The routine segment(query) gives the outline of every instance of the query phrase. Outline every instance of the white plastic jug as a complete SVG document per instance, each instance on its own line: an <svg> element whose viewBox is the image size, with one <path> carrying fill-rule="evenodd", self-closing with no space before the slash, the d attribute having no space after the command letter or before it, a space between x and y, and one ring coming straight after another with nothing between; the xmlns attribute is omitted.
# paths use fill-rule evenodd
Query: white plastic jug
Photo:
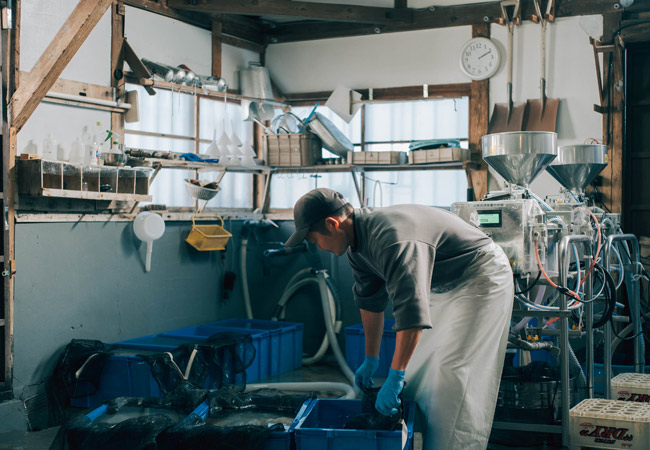
<svg viewBox="0 0 650 450"><path fill-rule="evenodd" d="M165 223L162 217L157 214L145 211L138 214L134 220L133 225L134 232L137 238L147 243L145 270L149 273L151 263L152 247L153 241L160 238L163 234L165 229Z"/></svg>

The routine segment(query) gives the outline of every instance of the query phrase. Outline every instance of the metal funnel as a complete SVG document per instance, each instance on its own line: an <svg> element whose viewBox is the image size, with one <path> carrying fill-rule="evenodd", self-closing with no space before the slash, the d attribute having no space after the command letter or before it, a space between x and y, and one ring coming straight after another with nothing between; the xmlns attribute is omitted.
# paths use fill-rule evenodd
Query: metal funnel
<svg viewBox="0 0 650 450"><path fill-rule="evenodd" d="M509 132L489 134L482 137L482 153L484 161L500 174L504 179L510 183L526 187L557 155L556 139L558 134L551 132L524 131L522 132Z"/></svg>
<svg viewBox="0 0 650 450"><path fill-rule="evenodd" d="M558 157L553 163L547 167L548 172L563 186L570 190L583 191L606 166L608 162L607 145L571 145L569 146L560 146L558 150Z"/></svg>

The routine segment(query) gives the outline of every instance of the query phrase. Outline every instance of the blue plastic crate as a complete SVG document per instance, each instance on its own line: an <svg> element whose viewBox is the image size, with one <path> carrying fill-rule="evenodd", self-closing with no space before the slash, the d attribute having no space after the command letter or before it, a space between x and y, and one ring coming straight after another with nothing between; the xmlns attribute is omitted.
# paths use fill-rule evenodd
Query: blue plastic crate
<svg viewBox="0 0 650 450"><path fill-rule="evenodd" d="M301 417L302 417L312 401L307 399L300 409L288 430L281 432L275 432L271 433L265 443L263 450L290 450L295 449L294 438L295 429L298 424ZM208 417L209 411L209 406L207 401L203 401L190 415L190 416L194 414L204 420Z"/></svg>
<svg viewBox="0 0 650 450"><path fill-rule="evenodd" d="M97 407L106 401L119 397L160 397L161 393L158 385L152 375L149 364L137 356L111 355L105 362L97 392L89 396L69 399L72 407L92 408Z"/></svg>
<svg viewBox="0 0 650 450"><path fill-rule="evenodd" d="M303 332L304 328L304 324L300 323L250 319L240 319L236 318L214 322L207 325L212 325L257 330L263 330L271 332L271 340L270 375L275 375L282 373L301 367L302 363Z"/></svg>
<svg viewBox="0 0 650 450"><path fill-rule="evenodd" d="M365 337L362 323L345 328L346 356L346 360L350 368L354 372L363 363L365 356ZM379 365L375 375L386 377L391 364L395 348L396 337L396 333L393 329L395 322L392 318L384 320L384 330L382 336L379 358Z"/></svg>
<svg viewBox="0 0 650 450"><path fill-rule="evenodd" d="M202 342L212 335L219 333L234 333L250 335L252 339L252 343L255 350L255 356L252 363L246 370L246 382L251 383L260 380L269 376L269 363L271 343L269 331L237 328L218 327L211 324L206 325L194 326L162 333L158 337L162 340L169 339L179 341L183 343L192 342ZM248 359L248 355L241 355L242 359Z"/></svg>
<svg viewBox="0 0 650 450"><path fill-rule="evenodd" d="M344 429L345 423L351 418L362 413L361 400L335 399L316 399L310 403L298 421L295 431L296 450L326 450L335 449L344 450L348 449L363 450L391 450L402 449L402 430L392 431L366 430ZM411 402L405 402L405 421L408 428L408 440L405 449L413 450L413 430L415 411L415 404Z"/></svg>

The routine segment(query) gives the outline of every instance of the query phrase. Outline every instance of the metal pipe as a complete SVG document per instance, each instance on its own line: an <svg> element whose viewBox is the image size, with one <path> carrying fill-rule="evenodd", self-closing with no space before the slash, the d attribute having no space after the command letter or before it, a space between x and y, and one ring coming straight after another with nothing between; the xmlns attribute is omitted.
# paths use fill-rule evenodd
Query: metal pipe
<svg viewBox="0 0 650 450"><path fill-rule="evenodd" d="M630 310L634 336L636 336L634 340L634 369L636 373L643 373L644 367L642 350L643 346L643 337L640 332L641 328L640 311L640 304L639 289L636 288L638 280L634 281L634 276L633 281L632 295L630 300ZM609 261L613 247L614 242L630 242L632 245L632 253L631 258L634 269L634 275L638 275L638 267L640 260L639 244L635 235L628 233L608 236L605 248L605 261L604 265L606 270L609 271L610 265ZM605 326L604 356L605 398L609 398L611 389L611 360L612 356L611 345L612 340L611 331L611 327Z"/></svg>
<svg viewBox="0 0 650 450"><path fill-rule="evenodd" d="M569 446L570 432L569 421L570 399L569 348L569 329L568 316L564 316L559 319L560 325L561 372L562 428L562 444L567 447ZM569 245L580 242L586 243L590 243L590 237L582 235L571 235L565 237L560 241L558 254L559 256L559 285L567 287L569 264ZM560 295L560 309L563 311L568 311L568 301L566 295ZM591 254L591 246L588 244L589 252ZM577 260L575 264L580 264Z"/></svg>
<svg viewBox="0 0 650 450"><path fill-rule="evenodd" d="M586 368L587 390L587 398L594 398L593 386L594 388L594 347L593 324L593 303L590 302L584 305L585 311L586 343ZM584 284L585 288L585 297L590 300L593 296L593 276L590 274ZM591 265L592 257L585 257L585 263L587 267Z"/></svg>

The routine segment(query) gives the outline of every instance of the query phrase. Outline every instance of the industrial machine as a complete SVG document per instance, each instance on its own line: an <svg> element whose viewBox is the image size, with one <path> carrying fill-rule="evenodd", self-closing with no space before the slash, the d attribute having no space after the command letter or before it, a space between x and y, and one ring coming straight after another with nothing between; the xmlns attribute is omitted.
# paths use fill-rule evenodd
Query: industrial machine
<svg viewBox="0 0 650 450"><path fill-rule="evenodd" d="M557 146L555 132L507 132L482 136L483 159L508 182L507 190L488 193L482 201L454 203L452 211L468 222L480 228L501 246L510 260L515 280L515 304L509 346L523 351L544 349L559 370L560 379L550 406L557 408L557 415L542 423L509 422L497 417L494 428L556 434L562 434L562 445L569 445L569 409L580 399L594 397L594 354L596 343L603 343L604 381L604 396L609 399L610 391L612 348L612 331L618 332L617 339L626 339L625 334L630 332L634 343L634 372L642 372L644 365L643 333L641 329L640 278L641 270L638 241L634 235L621 233L619 214L610 214L588 203L583 191L607 164L607 147L603 145L585 145ZM545 168L564 188L560 195L543 200L529 189L529 185ZM500 396L500 402L516 397L511 405L527 404L521 396L526 389L521 386ZM583 361L578 361L569 340L585 348ZM548 395L549 385L540 382L534 386L535 395ZM623 289L627 290L627 304L621 304L619 294ZM519 352L519 366L525 365L527 352Z"/></svg>

